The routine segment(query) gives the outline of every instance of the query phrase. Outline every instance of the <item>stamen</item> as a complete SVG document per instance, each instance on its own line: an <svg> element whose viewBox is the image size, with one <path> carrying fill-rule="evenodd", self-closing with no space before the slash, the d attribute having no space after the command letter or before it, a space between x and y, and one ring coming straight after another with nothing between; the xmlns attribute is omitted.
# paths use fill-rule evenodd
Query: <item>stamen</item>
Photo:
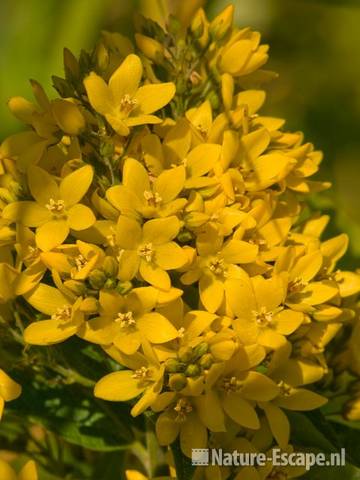
<svg viewBox="0 0 360 480"><path fill-rule="evenodd" d="M64 200L54 200L53 198L49 198L49 203L45 205L47 209L51 212L55 214L58 214L63 212L65 208L65 204Z"/></svg>
<svg viewBox="0 0 360 480"><path fill-rule="evenodd" d="M125 313L118 313L117 316L114 321L117 323L119 323L121 328L125 328L133 326L137 323L136 322L133 316L133 312L129 311Z"/></svg>
<svg viewBox="0 0 360 480"><path fill-rule="evenodd" d="M151 262L153 258L154 252L152 243L148 243L143 245L138 248L138 255L143 258L148 262Z"/></svg>

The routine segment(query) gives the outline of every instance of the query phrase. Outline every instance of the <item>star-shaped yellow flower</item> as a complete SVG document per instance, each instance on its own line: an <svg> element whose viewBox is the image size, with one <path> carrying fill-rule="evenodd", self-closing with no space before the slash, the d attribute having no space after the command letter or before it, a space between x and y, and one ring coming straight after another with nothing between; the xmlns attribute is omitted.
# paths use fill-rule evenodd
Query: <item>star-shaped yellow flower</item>
<svg viewBox="0 0 360 480"><path fill-rule="evenodd" d="M161 123L161 119L151 113L160 109L170 102L175 93L175 86L172 82L155 84L149 84L139 87L142 76L143 70L140 58L136 55L130 53L112 75L107 86L103 78L92 72L85 78L84 83L90 103L96 112L102 114L113 128L119 135L126 136L130 134L130 127L138 125Z"/></svg>
<svg viewBox="0 0 360 480"><path fill-rule="evenodd" d="M64 177L58 185L54 177L39 167L33 166L28 169L28 181L30 191L35 201L23 201L10 203L3 211L3 217L30 227L36 227L36 245L45 252L63 243L71 229L78 231L85 230L95 223L95 216L90 208L79 203L88 190L93 178L93 170L90 165L86 165Z"/></svg>

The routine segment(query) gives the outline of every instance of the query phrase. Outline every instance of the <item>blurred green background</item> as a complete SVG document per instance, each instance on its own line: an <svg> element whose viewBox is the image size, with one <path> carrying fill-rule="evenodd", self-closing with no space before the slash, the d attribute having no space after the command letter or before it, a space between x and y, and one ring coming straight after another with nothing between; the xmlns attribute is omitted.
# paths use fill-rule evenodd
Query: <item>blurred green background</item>
<svg viewBox="0 0 360 480"><path fill-rule="evenodd" d="M334 234L341 230L347 232L351 239L351 248L342 265L351 268L360 266L360 140L360 0L236 0L236 21L239 26L250 26L262 32L264 42L269 43L271 56L268 67L280 73L279 79L270 85L265 113L287 118L287 129L304 131L307 140L312 142L326 153L320 177L333 181L333 189L313 200L333 217L330 233ZM31 93L28 78L38 79L51 95L51 74L62 75L62 50L65 45L77 55L81 48L91 48L102 29L118 30L131 36L131 19L133 12L139 8L138 0L0 0L0 139L22 127L11 116L7 110L6 101L11 95L22 95L31 99ZM206 7L211 17L228 4L230 0L209 0Z"/></svg>

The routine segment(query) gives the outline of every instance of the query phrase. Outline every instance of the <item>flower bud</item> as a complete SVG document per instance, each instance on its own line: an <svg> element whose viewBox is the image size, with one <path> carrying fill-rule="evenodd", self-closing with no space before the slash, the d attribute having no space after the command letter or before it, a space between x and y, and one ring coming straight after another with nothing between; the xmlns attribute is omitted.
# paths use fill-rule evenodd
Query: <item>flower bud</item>
<svg viewBox="0 0 360 480"><path fill-rule="evenodd" d="M221 13L214 18L210 24L209 30L212 37L216 40L221 40L229 31L233 23L234 7L233 5L228 5Z"/></svg>
<svg viewBox="0 0 360 480"><path fill-rule="evenodd" d="M103 288L109 290L115 289L117 287L117 283L116 279L111 278L107 278L107 279L104 284Z"/></svg>
<svg viewBox="0 0 360 480"><path fill-rule="evenodd" d="M76 295L80 296L85 295L86 291L86 287L84 283L80 281L76 280L68 280L64 282L64 286L74 293Z"/></svg>
<svg viewBox="0 0 360 480"><path fill-rule="evenodd" d="M94 269L90 274L88 278L89 280L90 285L95 289L101 289L106 281L106 277L103 271L102 271L98 269Z"/></svg>
<svg viewBox="0 0 360 480"><path fill-rule="evenodd" d="M207 353L201 357L199 361L200 366L204 369L206 370L209 369L214 362L214 358L213 357L210 353Z"/></svg>
<svg viewBox="0 0 360 480"><path fill-rule="evenodd" d="M182 347L179 351L178 356L181 362L185 362L185 363L189 362L192 358L193 354L193 350L190 348Z"/></svg>
<svg viewBox="0 0 360 480"><path fill-rule="evenodd" d="M209 346L206 342L202 342L195 347L193 353L193 359L196 360L198 359L208 352Z"/></svg>
<svg viewBox="0 0 360 480"><path fill-rule="evenodd" d="M146 57L156 63L161 63L164 57L164 48L159 42L154 39L141 34L135 34L136 43L138 47Z"/></svg>
<svg viewBox="0 0 360 480"><path fill-rule="evenodd" d="M103 269L106 276L110 278L112 277L116 277L118 272L118 263L116 259L114 257L110 256L106 256L103 263Z"/></svg>
<svg viewBox="0 0 360 480"><path fill-rule="evenodd" d="M357 397L346 404L345 407L343 415L346 420L353 421L359 421L360 419L360 397Z"/></svg>
<svg viewBox="0 0 360 480"><path fill-rule="evenodd" d="M191 377L195 377L199 375L200 375L200 368L198 365L194 364L189 364L191 365L188 365L185 371L185 375Z"/></svg>
<svg viewBox="0 0 360 480"><path fill-rule="evenodd" d="M201 7L195 14L191 24L191 30L193 35L197 41L201 48L205 48L209 41L208 22L204 11Z"/></svg>
<svg viewBox="0 0 360 480"><path fill-rule="evenodd" d="M96 52L96 62L99 69L99 70L104 72L108 68L109 62L109 53L107 49L104 44L101 42L97 45Z"/></svg>
<svg viewBox="0 0 360 480"><path fill-rule="evenodd" d="M170 373L176 373L184 370L184 364L178 361L177 359L173 358L169 358L165 363L165 370Z"/></svg>
<svg viewBox="0 0 360 480"><path fill-rule="evenodd" d="M128 293L132 290L133 287L131 282L130 281L126 281L124 282L118 282L116 286L116 291L122 295L124 295Z"/></svg>
<svg viewBox="0 0 360 480"><path fill-rule="evenodd" d="M169 386L172 390L177 391L179 391L183 389L187 384L187 379L185 375L181 373L176 373L172 375L171 375L169 379Z"/></svg>

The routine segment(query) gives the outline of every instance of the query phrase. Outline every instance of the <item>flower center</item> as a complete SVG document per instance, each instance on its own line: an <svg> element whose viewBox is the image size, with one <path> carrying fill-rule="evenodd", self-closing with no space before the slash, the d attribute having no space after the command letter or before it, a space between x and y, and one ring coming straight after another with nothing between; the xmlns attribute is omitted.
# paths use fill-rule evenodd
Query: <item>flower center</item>
<svg viewBox="0 0 360 480"><path fill-rule="evenodd" d="M28 246L26 255L24 258L25 261L32 262L36 260L40 254L41 253L39 248L31 246Z"/></svg>
<svg viewBox="0 0 360 480"><path fill-rule="evenodd" d="M303 281L300 277L296 277L295 279L289 282L288 286L288 290L289 294L292 294L301 292L306 286L308 282Z"/></svg>
<svg viewBox="0 0 360 480"><path fill-rule="evenodd" d="M133 326L137 323L136 322L133 316L133 312L129 311L125 313L118 313L116 318L114 322L119 323L121 328L125 328Z"/></svg>
<svg viewBox="0 0 360 480"><path fill-rule="evenodd" d="M151 262L153 258L154 254L154 250L152 244L153 243L148 243L139 247L138 251L138 255L143 258L148 262Z"/></svg>
<svg viewBox="0 0 360 480"><path fill-rule="evenodd" d="M243 386L243 382L240 381L237 377L233 376L231 377L225 377L222 381L221 388L227 393L234 393L240 390Z"/></svg>
<svg viewBox="0 0 360 480"><path fill-rule="evenodd" d="M181 422L185 421L188 414L192 411L192 407L188 400L184 399L179 399L174 408L174 410L177 414L175 421L180 422Z"/></svg>
<svg viewBox="0 0 360 480"><path fill-rule="evenodd" d="M72 314L72 309L71 305L64 305L64 306L57 309L56 313L54 313L51 317L52 320L60 321L62 323L66 323L71 320Z"/></svg>
<svg viewBox="0 0 360 480"><path fill-rule="evenodd" d="M259 327L269 327L272 325L273 321L273 313L271 312L267 312L265 307L261 307L260 311L254 311L253 314L255 318L255 320Z"/></svg>
<svg viewBox="0 0 360 480"><path fill-rule="evenodd" d="M65 204L64 200L55 200L52 198L50 198L48 204L46 204L46 207L51 213L56 214L60 214L64 212L65 208Z"/></svg>
<svg viewBox="0 0 360 480"><path fill-rule="evenodd" d="M120 102L120 108L121 112L128 114L136 107L138 103L137 99L133 98L128 94L125 94L122 98Z"/></svg>
<svg viewBox="0 0 360 480"><path fill-rule="evenodd" d="M218 276L225 276L226 274L226 269L224 260L220 258L218 258L210 260L209 264L209 268L211 272Z"/></svg>
<svg viewBox="0 0 360 480"><path fill-rule="evenodd" d="M145 192L144 190L144 197L150 207L151 206L155 207L158 206L162 201L162 199L160 195L156 192L155 193L146 190Z"/></svg>
<svg viewBox="0 0 360 480"><path fill-rule="evenodd" d="M81 254L75 258L75 265L76 269L78 272L82 270L82 268L84 268L88 262L86 258Z"/></svg>
<svg viewBox="0 0 360 480"><path fill-rule="evenodd" d="M149 368L144 366L142 366L142 367L134 371L132 378L140 380L149 380L149 379L151 376L151 372Z"/></svg>
<svg viewBox="0 0 360 480"><path fill-rule="evenodd" d="M291 393L293 389L290 385L286 384L284 381L280 381L279 383L278 381L278 387L280 388L281 394L285 396L289 396Z"/></svg>

